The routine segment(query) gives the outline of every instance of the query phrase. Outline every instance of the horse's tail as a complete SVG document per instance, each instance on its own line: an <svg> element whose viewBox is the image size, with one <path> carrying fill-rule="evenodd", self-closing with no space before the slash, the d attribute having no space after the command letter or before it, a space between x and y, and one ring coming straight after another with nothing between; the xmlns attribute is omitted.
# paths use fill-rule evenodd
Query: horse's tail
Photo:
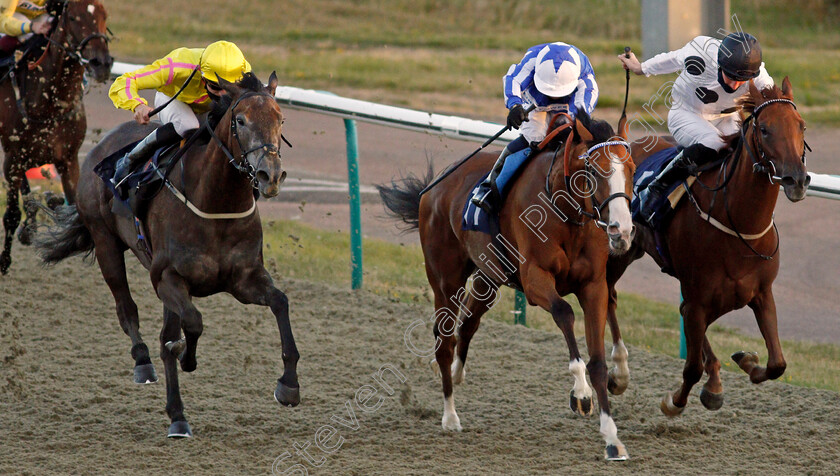
<svg viewBox="0 0 840 476"><path fill-rule="evenodd" d="M84 253L86 257L91 255L94 249L94 242L88 229L84 226L75 205L59 206L55 212L55 220L56 224L50 227L44 232L37 234L34 244L43 262L48 265L56 263L72 256Z"/></svg>
<svg viewBox="0 0 840 476"><path fill-rule="evenodd" d="M390 186L384 185L375 185L378 191L388 214L395 219L401 220L406 224L405 231L419 228L419 213L421 193L434 178L433 165L429 163L425 176L419 177L410 172L407 177L401 177L398 181L392 180Z"/></svg>

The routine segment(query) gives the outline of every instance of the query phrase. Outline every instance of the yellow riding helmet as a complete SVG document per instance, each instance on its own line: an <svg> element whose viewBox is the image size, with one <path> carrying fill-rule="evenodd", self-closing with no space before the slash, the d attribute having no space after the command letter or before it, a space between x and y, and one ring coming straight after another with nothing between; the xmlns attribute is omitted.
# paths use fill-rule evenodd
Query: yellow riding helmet
<svg viewBox="0 0 840 476"><path fill-rule="evenodd" d="M211 81L218 82L218 77L232 83L241 80L244 74L251 71L251 67L238 47L233 43L226 41L219 41L211 44L206 47L201 55L200 64L201 73L203 77Z"/></svg>

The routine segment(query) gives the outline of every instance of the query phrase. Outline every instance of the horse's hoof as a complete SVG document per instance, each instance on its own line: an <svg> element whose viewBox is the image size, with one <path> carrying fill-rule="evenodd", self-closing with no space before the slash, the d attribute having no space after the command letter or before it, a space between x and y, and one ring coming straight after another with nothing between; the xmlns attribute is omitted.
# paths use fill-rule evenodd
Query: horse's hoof
<svg viewBox="0 0 840 476"><path fill-rule="evenodd" d="M579 399L574 394L574 389L570 393L570 408L573 412L578 414L582 416L588 417L592 415L593 409L591 397L587 397Z"/></svg>
<svg viewBox="0 0 840 476"><path fill-rule="evenodd" d="M134 382L138 384L147 384L154 383L158 381L158 377L153 364L149 363L149 364L136 365L134 368Z"/></svg>
<svg viewBox="0 0 840 476"><path fill-rule="evenodd" d="M21 227L18 232L18 239L21 244L25 246L30 246L33 240L33 236L37 233L37 227L34 225L30 225Z"/></svg>
<svg viewBox="0 0 840 476"><path fill-rule="evenodd" d="M732 360L741 367L742 367L746 364L752 363L758 365L759 361L758 354L754 352L739 351L731 355Z"/></svg>
<svg viewBox="0 0 840 476"><path fill-rule="evenodd" d="M605 459L609 461L625 461L629 459L629 456L624 445L620 442L617 444L608 444L605 449Z"/></svg>
<svg viewBox="0 0 840 476"><path fill-rule="evenodd" d="M620 377L618 378L614 375L615 373L612 368L608 373L608 391L612 394L617 396L623 394L626 390L628 386L629 382L629 378L625 377Z"/></svg>
<svg viewBox="0 0 840 476"><path fill-rule="evenodd" d="M190 426L187 421L183 420L173 421L170 426L167 437L170 438L188 438L193 436L191 430Z"/></svg>
<svg viewBox="0 0 840 476"><path fill-rule="evenodd" d="M662 399L660 404L660 408L663 413L670 418L676 417L680 415L684 411L685 407L680 407L676 406L673 402L673 396L669 391Z"/></svg>
<svg viewBox="0 0 840 476"><path fill-rule="evenodd" d="M723 392L715 393L708 391L704 388L702 388L700 394L700 399L705 408L712 411L719 410L722 406L724 402L724 396Z"/></svg>
<svg viewBox="0 0 840 476"><path fill-rule="evenodd" d="M195 357L190 358L186 358L186 355L182 355L179 359L181 369L185 372L193 372L197 367L197 361Z"/></svg>
<svg viewBox="0 0 840 476"><path fill-rule="evenodd" d="M444 431L449 431L462 432L462 427L459 418L456 413L450 414L445 414L442 420L442 427Z"/></svg>
<svg viewBox="0 0 840 476"><path fill-rule="evenodd" d="M176 341L169 341L165 343L165 347L170 353L174 355L180 359L182 355L186 349L186 342L184 339L180 339Z"/></svg>
<svg viewBox="0 0 840 476"><path fill-rule="evenodd" d="M297 406L300 402L300 392L299 387L295 388L289 387L282 383L278 379L278 384L275 390L274 395L275 400L282 405L292 407Z"/></svg>

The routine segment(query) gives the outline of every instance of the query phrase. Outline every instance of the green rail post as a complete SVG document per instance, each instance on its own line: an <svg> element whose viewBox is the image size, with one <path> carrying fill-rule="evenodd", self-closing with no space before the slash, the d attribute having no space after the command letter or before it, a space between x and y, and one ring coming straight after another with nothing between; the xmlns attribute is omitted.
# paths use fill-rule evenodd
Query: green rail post
<svg viewBox="0 0 840 476"><path fill-rule="evenodd" d="M526 308L527 302L525 296L522 292L517 290L515 293L515 301L514 320L514 324L520 324L527 327L526 320Z"/></svg>
<svg viewBox="0 0 840 476"><path fill-rule="evenodd" d="M684 319L680 312L679 314L680 332L680 343L679 352L680 358L685 359L687 358L687 347L684 326ZM682 294L680 294L680 304L682 304L683 300Z"/></svg>
<svg viewBox="0 0 840 476"><path fill-rule="evenodd" d="M361 225L360 197L358 151L358 144L355 121L351 119L344 119L346 134L346 141L348 176L350 219L351 254L352 279L351 284L353 290L361 289L363 282L363 269Z"/></svg>

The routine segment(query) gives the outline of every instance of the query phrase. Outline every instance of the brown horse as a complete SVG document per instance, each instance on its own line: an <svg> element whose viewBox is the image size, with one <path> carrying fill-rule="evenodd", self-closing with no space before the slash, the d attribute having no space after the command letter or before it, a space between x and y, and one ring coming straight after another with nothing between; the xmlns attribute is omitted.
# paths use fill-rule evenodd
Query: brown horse
<svg viewBox="0 0 840 476"><path fill-rule="evenodd" d="M196 369L196 346L203 329L202 316L190 299L227 291L242 303L270 306L279 326L285 370L276 387L274 396L281 404L293 406L300 402L296 365L299 356L289 322L287 296L275 287L263 264L261 223L253 192L256 186L265 198L277 195L286 174L282 169L279 149L283 116L273 96L278 81L273 73L266 89L255 75L248 73L240 83L223 85L228 94L216 107L220 118L216 127L207 126L201 133L212 139L206 144L193 146L186 151L176 173L171 174L169 185L150 202L144 224L147 246L139 237L134 220L111 213L113 194L93 172L95 165L127 144L145 137L152 127L126 123L111 131L88 155L79 184L77 205L59 208L60 225L47 236L40 236L36 243L45 262L54 263L74 254L93 252L115 300L121 326L132 342L131 354L135 362L135 383L149 383L157 380L147 347L140 336L137 308L129 293L123 251L130 249L148 270L153 285L164 306L163 328L160 335L160 354L165 366L167 394L166 410L171 420L168 437L191 436L179 392L176 358L185 373Z"/></svg>
<svg viewBox="0 0 840 476"><path fill-rule="evenodd" d="M0 254L0 274L6 274L11 264L11 250L14 234L21 220L18 198L18 192L29 193L25 175L27 169L52 162L61 176L64 193L68 203L74 203L76 187L79 176L78 153L86 133L86 119L82 96L83 90L82 83L85 70L98 82L107 81L113 61L109 53L106 31L106 11L100 0L51 0L46 4L47 11L56 17L50 34L42 49L35 49L33 59L22 62L15 72L22 101L18 104L12 78L8 78L0 84L0 138L5 156L3 173L9 185L7 193L7 207L3 219L5 238L3 250ZM27 218L20 236L22 243L29 244L31 232L35 225L35 208L27 206Z"/></svg>
<svg viewBox="0 0 840 476"><path fill-rule="evenodd" d="M772 289L779 267L779 236L773 224L773 214L781 184L788 199L795 202L803 199L810 179L805 168L804 121L796 110L790 81L785 77L781 91L776 86L759 92L752 82L742 105L742 111L752 115L743 122L741 133L728 138L733 151L722 164L719 171L702 174L690 188L695 204L685 199L679 204L664 235L664 242L670 255L670 266L680 283L684 300L680 308L686 334L687 354L681 387L674 393L667 393L661 403L661 409L667 416L677 416L684 410L690 390L700 379L705 369L709 377L699 396L706 409L717 410L723 405L723 389L720 379L720 365L705 334L708 326L727 312L747 306L752 309L768 350L768 367L760 366L756 352L738 352L731 357L757 383L782 376L786 366L778 337L776 312ZM638 226L639 232L630 252L610 259L608 273L610 291L609 320L617 328L615 284L630 263L647 253L661 266L668 265L657 250L655 236L647 226ZM651 153L673 145L647 136L633 145L632 156L641 164Z"/></svg>
<svg viewBox="0 0 840 476"><path fill-rule="evenodd" d="M583 113L570 125L572 133L561 146L533 157L510 188L499 218L500 233L494 236L462 229L463 203L499 154L482 152L440 181L424 195L420 193L432 179L431 170L423 180L409 175L402 183L379 187L381 197L392 214L419 230L427 274L435 299L435 361L441 372L444 400L443 429L461 431L461 424L454 407L453 384L462 382L469 344L483 314L494 304L499 285L520 285L530 303L549 311L563 333L570 352L570 370L576 381L570 397L571 410L586 416L592 414L591 389L585 379L588 368L601 411L600 430L606 441L607 459L626 459L627 455L610 414L607 390L618 386L608 374L605 360L604 339L608 294L606 278L607 257L611 252L619 254L629 249L633 233L629 204L634 167L626 140L625 120L619 126L621 140L615 141L613 129L603 121L593 121ZM584 366L574 334L574 312L562 296L571 293L577 295L584 313L589 363ZM621 374L626 373L626 350L622 345L612 353ZM469 276L474 277L469 291L464 290ZM555 163L557 155L566 158Z"/></svg>

